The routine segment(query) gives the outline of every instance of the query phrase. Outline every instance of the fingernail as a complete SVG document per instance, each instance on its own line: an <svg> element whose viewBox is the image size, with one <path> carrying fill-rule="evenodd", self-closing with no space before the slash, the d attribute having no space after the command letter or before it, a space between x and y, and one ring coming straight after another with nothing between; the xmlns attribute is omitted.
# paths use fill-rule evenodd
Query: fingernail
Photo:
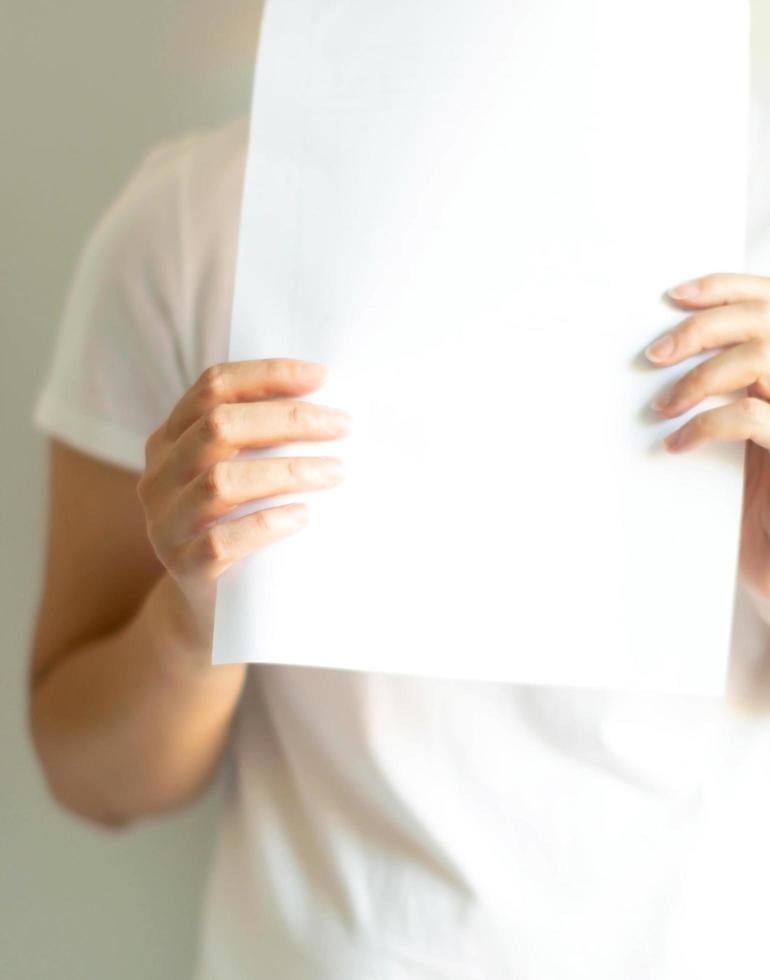
<svg viewBox="0 0 770 980"><path fill-rule="evenodd" d="M684 299L696 297L700 289L699 280L695 279L673 287L667 290L668 295L676 299Z"/></svg>
<svg viewBox="0 0 770 980"><path fill-rule="evenodd" d="M648 359L654 361L664 360L672 355L674 351L675 345L674 338L669 332L648 346L645 352Z"/></svg>

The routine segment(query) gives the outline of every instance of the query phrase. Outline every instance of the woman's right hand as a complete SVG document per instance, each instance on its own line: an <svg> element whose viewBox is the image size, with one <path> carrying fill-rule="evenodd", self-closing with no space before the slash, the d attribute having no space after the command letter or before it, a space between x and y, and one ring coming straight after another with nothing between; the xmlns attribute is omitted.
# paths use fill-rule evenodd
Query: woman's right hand
<svg viewBox="0 0 770 980"><path fill-rule="evenodd" d="M241 449L275 446L287 443L331 440L346 435L351 417L346 411L305 401L299 397L319 387L327 371L323 365L286 358L221 363L208 368L180 399L165 422L151 434L146 444L146 466L136 489L145 513L148 537L158 557L182 593L206 643L211 635L216 580L230 565L271 542L294 533L307 524L308 508L301 502L263 508L245 516L217 523L219 519L241 504L280 494L334 487L343 478L340 459L334 456L235 458Z"/></svg>

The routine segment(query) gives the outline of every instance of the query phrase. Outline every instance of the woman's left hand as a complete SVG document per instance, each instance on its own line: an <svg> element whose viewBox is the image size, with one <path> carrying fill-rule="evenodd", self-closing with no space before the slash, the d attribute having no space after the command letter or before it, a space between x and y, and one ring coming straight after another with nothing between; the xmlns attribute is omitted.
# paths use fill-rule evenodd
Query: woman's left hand
<svg viewBox="0 0 770 980"><path fill-rule="evenodd" d="M669 290L668 294L680 307L694 311L677 326L648 347L645 354L655 365L670 366L709 349L726 348L699 363L653 401L652 408L661 418L674 419L713 395L723 395L746 389L744 396L724 405L697 413L664 440L665 449L673 453L686 452L713 440L746 440L743 508L739 566L742 578L756 591L770 600L770 277L721 273L707 275Z"/></svg>

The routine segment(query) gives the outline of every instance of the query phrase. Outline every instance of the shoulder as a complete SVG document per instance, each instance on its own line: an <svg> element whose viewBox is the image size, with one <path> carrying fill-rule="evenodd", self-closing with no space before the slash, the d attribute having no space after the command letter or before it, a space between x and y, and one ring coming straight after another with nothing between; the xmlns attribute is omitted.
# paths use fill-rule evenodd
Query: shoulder
<svg viewBox="0 0 770 980"><path fill-rule="evenodd" d="M110 294L113 308L129 304L143 322L133 329L166 330L173 338L187 385L210 363L226 359L230 307L234 282L242 186L248 145L248 118L240 117L220 126L197 130L153 146L144 154L92 231L82 254L78 279L86 289Z"/></svg>
<svg viewBox="0 0 770 980"><path fill-rule="evenodd" d="M191 234L200 234L237 218L248 140L248 122L244 116L214 128L197 130L153 146L140 159L95 227L92 237L104 245L111 243L122 250L146 249L159 239L166 247L175 239Z"/></svg>
<svg viewBox="0 0 770 980"><path fill-rule="evenodd" d="M96 456L137 470L143 467L144 441L207 364L226 358L230 308L240 208L240 185L247 145L246 121L235 121L227 125L203 130L154 146L141 159L93 228L81 251L59 321L55 344L34 412L38 428Z"/></svg>
<svg viewBox="0 0 770 980"><path fill-rule="evenodd" d="M213 261L234 261L248 145L248 118L240 117L216 129L202 130L192 134L178 144L159 148L155 152L155 166L162 170L165 166L175 172L178 183L178 206L181 211L183 244L191 264L190 274L197 275Z"/></svg>

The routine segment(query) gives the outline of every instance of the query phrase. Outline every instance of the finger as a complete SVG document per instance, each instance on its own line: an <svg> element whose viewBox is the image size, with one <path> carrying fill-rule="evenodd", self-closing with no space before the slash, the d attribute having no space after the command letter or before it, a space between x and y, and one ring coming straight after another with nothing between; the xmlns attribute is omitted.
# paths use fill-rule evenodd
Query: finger
<svg viewBox="0 0 770 980"><path fill-rule="evenodd" d="M737 345L721 353L702 361L684 375L670 388L657 396L652 404L652 408L664 417L673 417L693 407L708 396L731 393L753 384L761 378L770 376L770 340L762 339Z"/></svg>
<svg viewBox="0 0 770 980"><path fill-rule="evenodd" d="M708 350L745 342L757 338L770 340L770 300L748 300L734 305L715 307L691 315L648 347L645 352L648 359L657 364L673 364Z"/></svg>
<svg viewBox="0 0 770 980"><path fill-rule="evenodd" d="M322 489L337 485L343 478L342 461L335 457L278 457L253 460L238 460L215 463L182 489L173 502L171 523L165 529L166 535L173 541L184 540L198 533L213 521L222 517L235 507L249 501L267 498L281 494Z"/></svg>
<svg viewBox="0 0 770 980"><path fill-rule="evenodd" d="M165 436L174 441L200 417L217 405L224 403L231 403L302 394L318 387L326 373L326 366L317 363L288 358L270 358L259 360L252 360L215 364L206 369L195 383L179 401L171 413L165 427Z"/></svg>
<svg viewBox="0 0 770 980"><path fill-rule="evenodd" d="M675 286L667 291L667 295L680 304L700 308L756 300L770 300L770 278L743 273L712 273Z"/></svg>
<svg viewBox="0 0 770 980"><path fill-rule="evenodd" d="M173 448L168 461L177 483L184 482L221 460L233 459L241 449L269 447L294 442L331 440L345 435L349 429L350 415L344 410L301 400L281 399L263 402L217 405L188 428Z"/></svg>
<svg viewBox="0 0 770 980"><path fill-rule="evenodd" d="M702 412L692 418L688 422L665 439L663 444L667 450L674 452L687 451L710 441L751 440L763 448L770 449L770 403L758 398L746 397L726 405Z"/></svg>
<svg viewBox="0 0 770 980"><path fill-rule="evenodd" d="M309 517L308 506L299 502L263 509L237 519L214 525L179 550L176 559L176 564L184 574L199 574L209 581L218 578L229 566L256 551L299 530L307 524Z"/></svg>

